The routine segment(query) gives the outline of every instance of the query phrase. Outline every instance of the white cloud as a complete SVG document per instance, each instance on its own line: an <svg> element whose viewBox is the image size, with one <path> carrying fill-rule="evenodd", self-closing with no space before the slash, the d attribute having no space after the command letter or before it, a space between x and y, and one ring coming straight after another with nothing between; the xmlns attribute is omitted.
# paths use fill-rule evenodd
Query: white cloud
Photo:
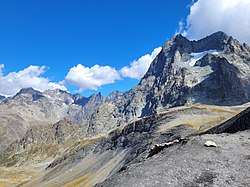
<svg viewBox="0 0 250 187"><path fill-rule="evenodd" d="M154 58L158 55L162 48L158 47L158 48L154 49L152 53L151 54L147 54L136 60L130 63L130 66L126 66L122 68L118 72L114 67L106 66L95 65L92 67L86 67L81 64L78 64L78 65L71 68L65 78L65 82L71 85L79 87L80 89L76 91L82 92L86 90L97 90L100 86L108 84L115 83L116 80L120 80L122 76L123 77L127 77L135 79L139 79L145 74Z"/></svg>
<svg viewBox="0 0 250 187"><path fill-rule="evenodd" d="M186 33L185 28L185 24L182 20L178 22L178 29L175 33L175 35L178 34L183 34L185 37Z"/></svg>
<svg viewBox="0 0 250 187"><path fill-rule="evenodd" d="M10 72L8 75L4 76L3 74L3 70L4 66L2 63L0 66L0 95L8 96L12 96L16 94L19 90L23 88L32 87L37 90L42 91L49 89L54 89L58 88L63 90L67 90L66 87L58 83L50 82L48 78L41 77L41 75L45 72L46 68L45 66L34 66L32 65L20 71L16 72Z"/></svg>
<svg viewBox="0 0 250 187"><path fill-rule="evenodd" d="M79 91L81 92L88 89L93 90L97 90L100 86L113 83L117 80L121 79L119 74L118 71L113 68L109 66L105 66L95 65L92 67L86 67L80 64L78 64L78 65L71 68L67 75L65 79L66 82L72 85L80 87Z"/></svg>
<svg viewBox="0 0 250 187"><path fill-rule="evenodd" d="M231 35L235 38L239 40L240 42L244 42L250 44L250 0L199 0L193 4L190 9L190 13L186 21L186 29L182 29L182 31L188 38L193 39L199 39L204 37L217 31L222 31L229 35ZM180 24L180 29L184 26Z"/></svg>
<svg viewBox="0 0 250 187"><path fill-rule="evenodd" d="M143 77L147 71L151 63L154 59L159 53L161 51L162 47L157 47L159 48L155 48L151 54L147 54L141 57L137 60L134 60L134 61L130 63L130 66L126 66L122 68L121 67L120 73L123 77L127 77L135 79L139 79Z"/></svg>

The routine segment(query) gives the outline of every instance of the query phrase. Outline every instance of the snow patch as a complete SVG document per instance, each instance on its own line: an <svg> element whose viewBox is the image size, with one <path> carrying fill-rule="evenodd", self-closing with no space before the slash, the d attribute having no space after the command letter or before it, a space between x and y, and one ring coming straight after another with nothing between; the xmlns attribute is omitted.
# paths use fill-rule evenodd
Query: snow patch
<svg viewBox="0 0 250 187"><path fill-rule="evenodd" d="M202 58L207 54L209 53L212 54L217 54L221 51L213 50L207 50L209 51L205 51L197 53L193 53L189 54L193 57L187 62L190 66L194 66L196 62Z"/></svg>

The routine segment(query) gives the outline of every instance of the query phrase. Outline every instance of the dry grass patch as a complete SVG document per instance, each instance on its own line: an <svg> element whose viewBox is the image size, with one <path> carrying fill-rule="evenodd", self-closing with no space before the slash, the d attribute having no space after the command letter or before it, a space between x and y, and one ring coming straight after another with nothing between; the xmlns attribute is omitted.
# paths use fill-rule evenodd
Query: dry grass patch
<svg viewBox="0 0 250 187"><path fill-rule="evenodd" d="M215 112L222 113L227 113L236 114L239 112L223 109L225 108L219 108L211 107L210 110Z"/></svg>
<svg viewBox="0 0 250 187"><path fill-rule="evenodd" d="M28 181L34 176L36 175L36 172L30 170L13 168L7 168L1 167L0 170L0 187L16 186L16 185L27 182Z"/></svg>
<svg viewBox="0 0 250 187"><path fill-rule="evenodd" d="M80 187L85 186L83 187L88 187L88 185L85 185L86 181L90 179L91 175L92 174L88 173L83 176L65 185L64 187Z"/></svg>

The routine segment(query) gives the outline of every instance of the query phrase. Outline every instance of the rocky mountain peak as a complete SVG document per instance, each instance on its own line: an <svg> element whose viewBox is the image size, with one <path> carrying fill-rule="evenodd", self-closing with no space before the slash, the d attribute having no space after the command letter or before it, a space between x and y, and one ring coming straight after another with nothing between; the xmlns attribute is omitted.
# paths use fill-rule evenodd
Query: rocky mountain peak
<svg viewBox="0 0 250 187"><path fill-rule="evenodd" d="M249 51L246 44L241 45L237 40L221 31L212 34L202 39L198 40L190 40L184 37L183 35L179 34L176 35L165 44L163 45L163 49L151 64L149 69L144 78L151 76L162 77L162 72L168 71L168 69L172 69L176 66L179 66L181 61L181 66L186 66L182 62L186 62L191 61L194 59L199 59L204 56L208 53L215 54L221 52L225 52L229 53L238 51L239 54L242 51ZM193 60L192 66L194 66L194 62Z"/></svg>
<svg viewBox="0 0 250 187"><path fill-rule="evenodd" d="M22 99L27 98L25 99L29 98L33 100L34 101L41 99L43 97L44 97L42 93L41 92L34 89L30 87L28 88L23 88L12 98L15 99L20 98L18 99L24 98Z"/></svg>
<svg viewBox="0 0 250 187"><path fill-rule="evenodd" d="M61 101L66 104L68 105L73 103L74 101L73 96L69 93L66 91L65 91L58 89L52 89L50 90L45 90L43 93L43 95L47 97L52 100L56 100Z"/></svg>
<svg viewBox="0 0 250 187"><path fill-rule="evenodd" d="M178 34L174 36L172 40L173 42L178 43L189 42L189 40L181 34Z"/></svg>
<svg viewBox="0 0 250 187"><path fill-rule="evenodd" d="M101 92L97 92L99 93L95 95L99 98L103 98L103 94L102 96Z"/></svg>
<svg viewBox="0 0 250 187"><path fill-rule="evenodd" d="M104 102L104 96L99 92L98 94L94 94L92 95L88 98L88 102L91 102L97 104L95 105L99 105Z"/></svg>
<svg viewBox="0 0 250 187"><path fill-rule="evenodd" d="M43 94L52 96L57 95L63 95L64 94L68 95L70 94L66 91L58 89L48 89L50 90L45 90L43 93Z"/></svg>
<svg viewBox="0 0 250 187"><path fill-rule="evenodd" d="M211 40L219 40L224 41L229 39L231 37L229 36L225 33L222 31L218 31L214 33L213 33L210 35L204 38L204 39Z"/></svg>
<svg viewBox="0 0 250 187"><path fill-rule="evenodd" d="M116 90L117 91L115 91L111 93L105 98L105 102L112 103L114 103L118 101L119 100L121 100L124 93L122 92L120 92Z"/></svg>
<svg viewBox="0 0 250 187"><path fill-rule="evenodd" d="M228 35L221 31L219 31L217 32L212 34L202 39L196 41L192 41L192 52L199 52L211 50L215 50L222 51L226 49L227 48L230 37Z"/></svg>
<svg viewBox="0 0 250 187"><path fill-rule="evenodd" d="M193 52L196 53L204 51L212 50L216 50L221 51L225 50L230 43L230 41L237 41L220 30L217 32L212 34L206 37L199 40L190 40L185 37L181 34L176 35L165 44L163 46L163 50L167 53L171 52L173 53L176 51L180 52L181 54L185 53L189 54Z"/></svg>
<svg viewBox="0 0 250 187"><path fill-rule="evenodd" d="M84 106L89 100L89 98L84 97L79 94L75 94L73 95L74 103L74 104Z"/></svg>
<svg viewBox="0 0 250 187"><path fill-rule="evenodd" d="M31 87L27 88L23 88L17 93L19 94L23 94L28 93L29 94L40 93L42 93L36 90Z"/></svg>

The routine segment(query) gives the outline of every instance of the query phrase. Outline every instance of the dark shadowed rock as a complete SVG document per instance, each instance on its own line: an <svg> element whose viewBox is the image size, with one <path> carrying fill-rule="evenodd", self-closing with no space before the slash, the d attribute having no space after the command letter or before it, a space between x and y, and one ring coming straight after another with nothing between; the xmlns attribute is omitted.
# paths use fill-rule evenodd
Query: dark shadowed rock
<svg viewBox="0 0 250 187"><path fill-rule="evenodd" d="M36 101L42 98L43 97L44 97L42 93L38 91L33 89L34 88L24 88L22 89L13 97L14 99L22 97L23 95L27 95L33 98L31 99L34 101Z"/></svg>
<svg viewBox="0 0 250 187"><path fill-rule="evenodd" d="M6 97L1 95L0 96L0 101L6 99Z"/></svg>
<svg viewBox="0 0 250 187"><path fill-rule="evenodd" d="M87 101L88 103L89 98L84 97L79 94L75 94L73 95L74 103L74 104L83 106L86 105Z"/></svg>

